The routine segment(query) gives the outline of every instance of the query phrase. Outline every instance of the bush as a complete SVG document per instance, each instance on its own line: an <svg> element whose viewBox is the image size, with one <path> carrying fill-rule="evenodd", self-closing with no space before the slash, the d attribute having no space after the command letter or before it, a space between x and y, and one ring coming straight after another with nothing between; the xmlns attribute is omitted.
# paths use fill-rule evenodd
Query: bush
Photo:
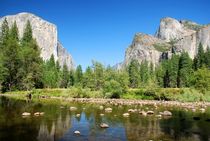
<svg viewBox="0 0 210 141"><path fill-rule="evenodd" d="M103 88L104 97L107 98L120 98L120 96L123 92L124 91L123 87L121 87L120 83L114 80L109 80L111 81L106 81Z"/></svg>

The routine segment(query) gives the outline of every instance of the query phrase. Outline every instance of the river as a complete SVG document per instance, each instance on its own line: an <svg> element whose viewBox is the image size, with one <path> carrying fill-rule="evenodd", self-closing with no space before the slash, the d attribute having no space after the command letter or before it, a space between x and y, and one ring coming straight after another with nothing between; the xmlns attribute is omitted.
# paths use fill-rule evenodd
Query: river
<svg viewBox="0 0 210 141"><path fill-rule="evenodd" d="M205 107L205 112L201 112L198 107L195 111L186 108L174 106L160 106L156 107L149 105L126 105L118 105L116 106L104 104L102 105L90 103L70 102L63 102L59 100L37 100L29 101L1 96L0 99L0 141L147 141L151 140L156 141L170 141L175 140L180 141L206 141L210 140L210 107ZM170 116L159 116L159 113L165 110L169 111L174 115ZM139 114L139 111L154 111L154 114L144 116L144 115ZM129 108L133 110L128 117L124 117L123 114L128 112ZM104 123L108 124L109 128L101 128L99 124ZM23 111L31 113L31 116L22 116ZM112 107L112 112L105 112L104 108ZM44 112L44 114L36 116L33 114L37 112ZM77 107L73 110L70 110L70 107ZM75 131L79 131L80 135L74 133Z"/></svg>

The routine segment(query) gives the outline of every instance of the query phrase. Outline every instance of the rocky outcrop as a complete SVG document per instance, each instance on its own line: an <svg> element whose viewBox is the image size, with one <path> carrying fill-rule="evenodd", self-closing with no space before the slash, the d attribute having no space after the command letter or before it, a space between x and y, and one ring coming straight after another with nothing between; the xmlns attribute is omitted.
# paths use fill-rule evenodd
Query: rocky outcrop
<svg viewBox="0 0 210 141"><path fill-rule="evenodd" d="M203 45L205 51L208 45L210 48L210 25L200 25L194 22L186 20L183 20L179 21L175 19L168 17L165 18L161 19L160 25L155 35L154 36L141 33L137 33L134 37L132 44L127 48L125 55L125 59L121 66L117 67L120 68L129 64L131 60L135 59L136 60L140 63L145 60L156 65L166 56L169 58L174 52L178 54L179 53L184 51L189 53L190 58L194 58L197 53L199 42Z"/></svg>
<svg viewBox="0 0 210 141"><path fill-rule="evenodd" d="M2 25L3 20L6 18L8 22L9 26L11 26L16 20L16 22L19 32L20 37L24 36L23 35L24 29L27 22L29 20L31 24L33 32L33 36L36 40L38 45L40 47L41 53L41 58L42 56L43 60L47 60L52 56L50 55L54 55L55 60L59 62L62 67L65 63L69 69L73 68L73 61L71 56L67 51L61 44L58 40L57 29L56 25L53 24L48 22L33 14L23 12L25 13L20 13L15 15L11 15L0 18L0 25Z"/></svg>

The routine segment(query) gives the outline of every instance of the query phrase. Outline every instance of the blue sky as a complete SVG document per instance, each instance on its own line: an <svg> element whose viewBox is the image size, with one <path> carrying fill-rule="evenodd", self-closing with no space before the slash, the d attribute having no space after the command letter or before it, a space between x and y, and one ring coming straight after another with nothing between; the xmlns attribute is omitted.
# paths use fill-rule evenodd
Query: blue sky
<svg viewBox="0 0 210 141"><path fill-rule="evenodd" d="M57 25L59 38L63 45L72 55L76 64L81 64L84 68L89 65L91 65L91 60L96 60L106 65L113 65L119 62L123 61L126 48L127 48L132 41L134 34L138 32L142 32L150 34L154 34L158 27L161 18L168 16L178 19L188 19L203 24L210 23L210 0L47 0L0 0L0 17L21 12L30 12L36 14L44 19Z"/></svg>

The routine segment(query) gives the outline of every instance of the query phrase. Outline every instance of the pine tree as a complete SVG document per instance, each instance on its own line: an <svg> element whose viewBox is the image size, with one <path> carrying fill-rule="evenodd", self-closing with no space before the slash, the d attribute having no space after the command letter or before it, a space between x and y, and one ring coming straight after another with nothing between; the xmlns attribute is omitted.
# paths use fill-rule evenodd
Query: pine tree
<svg viewBox="0 0 210 141"><path fill-rule="evenodd" d="M205 64L210 70L210 47L208 46L207 45L207 49L205 53Z"/></svg>
<svg viewBox="0 0 210 141"><path fill-rule="evenodd" d="M86 69L86 70L83 77L83 87L87 88L91 88L89 89L94 90L94 78L93 71L89 65Z"/></svg>
<svg viewBox="0 0 210 141"><path fill-rule="evenodd" d="M193 73L192 66L192 61L187 52L183 52L180 57L179 62L179 67L177 81L177 86L180 87L189 87L190 85L190 84L192 77L192 71Z"/></svg>
<svg viewBox="0 0 210 141"><path fill-rule="evenodd" d="M147 61L143 61L140 66L140 78L141 82L143 85L147 84L148 81L150 76L148 75L150 74L148 66L148 62Z"/></svg>
<svg viewBox="0 0 210 141"><path fill-rule="evenodd" d="M60 80L60 68L58 63L55 63L54 55L51 55L50 59L44 63L43 68L43 76L42 81L44 82L44 86L48 88L57 88L59 86Z"/></svg>
<svg viewBox="0 0 210 141"><path fill-rule="evenodd" d="M63 88L67 88L69 81L69 76L70 78L69 73L69 72L66 64L64 64L62 72L61 81L60 87Z"/></svg>
<svg viewBox="0 0 210 141"><path fill-rule="evenodd" d="M93 66L94 78L95 87L95 90L99 90L103 88L104 82L104 67L101 63L94 61L92 62Z"/></svg>
<svg viewBox="0 0 210 141"><path fill-rule="evenodd" d="M1 26L0 42L0 49L4 46L6 46L6 44L9 38L9 28L8 23L6 18L5 18Z"/></svg>
<svg viewBox="0 0 210 141"><path fill-rule="evenodd" d="M1 65L3 68L1 76L2 80L2 90L4 91L8 91L14 90L17 88L18 76L18 69L20 65L18 50L19 50L18 37L18 32L16 24L14 23L8 33L8 35L4 34L4 35L2 34L3 39L2 37L3 44L2 44L4 48L2 51ZM5 25L5 29L7 29L7 22L5 21L2 26L3 28ZM7 32L6 30L3 32Z"/></svg>
<svg viewBox="0 0 210 141"><path fill-rule="evenodd" d="M178 75L179 63L179 57L180 56L176 55L173 54L171 59L169 61L169 69L170 83L170 87L177 87L177 79Z"/></svg>
<svg viewBox="0 0 210 141"><path fill-rule="evenodd" d="M132 88L137 88L139 85L140 78L139 71L139 64L137 60L132 60L129 65L128 68L129 80L131 89Z"/></svg>
<svg viewBox="0 0 210 141"><path fill-rule="evenodd" d="M83 76L82 68L81 65L78 65L75 72L75 85L80 86L82 86Z"/></svg>
<svg viewBox="0 0 210 141"><path fill-rule="evenodd" d="M26 24L22 39L22 43L29 43L33 38L32 29L29 19Z"/></svg>
<svg viewBox="0 0 210 141"><path fill-rule="evenodd" d="M204 65L205 59L204 51L203 46L200 42L199 44L197 57L198 61L197 59L198 63L197 61L198 65L197 64L198 68L200 68Z"/></svg>
<svg viewBox="0 0 210 141"><path fill-rule="evenodd" d="M42 60L40 57L40 51L35 39L34 38L33 40L31 24L28 20L25 28L21 42L21 50L20 55L21 63L21 67L19 70L19 74L23 76L21 76L22 78L21 85L22 89L29 90L37 86L41 82L42 70L41 68Z"/></svg>
<svg viewBox="0 0 210 141"><path fill-rule="evenodd" d="M74 86L75 80L74 75L74 71L72 70L70 70L69 77L69 84L67 85L72 86Z"/></svg>

